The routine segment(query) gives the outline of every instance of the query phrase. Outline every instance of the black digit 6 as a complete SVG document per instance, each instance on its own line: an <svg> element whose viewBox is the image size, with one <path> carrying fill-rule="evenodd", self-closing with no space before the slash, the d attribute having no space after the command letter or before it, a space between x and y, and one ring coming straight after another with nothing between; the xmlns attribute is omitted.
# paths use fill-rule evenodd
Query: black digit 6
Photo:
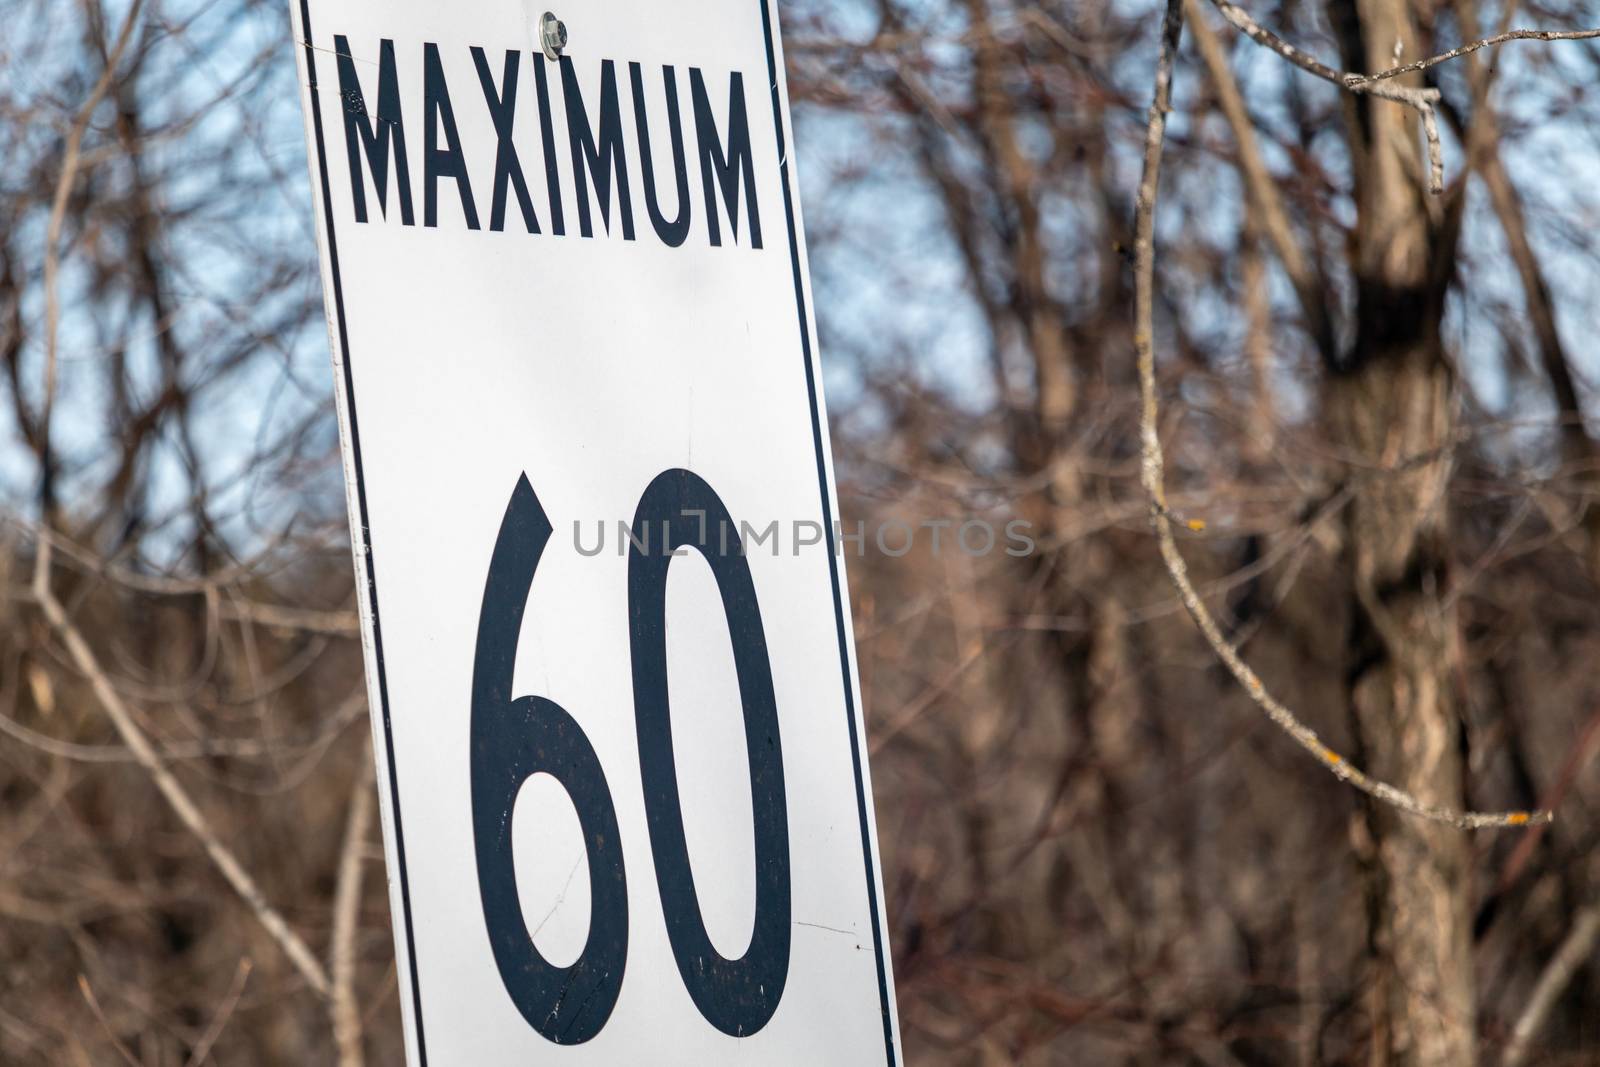
<svg viewBox="0 0 1600 1067"><path fill-rule="evenodd" d="M479 891L494 958L506 989L525 1020L548 1040L568 1045L593 1039L609 1018L620 990L628 941L626 880L613 802L600 763L582 729L560 705L541 697L510 697L519 635L533 576L553 529L525 475L514 488L493 551L480 614L473 676L471 722L471 794ZM556 967L543 958L533 943L520 908L512 850L512 810L524 781L540 772L551 774L569 794L584 833L591 891L590 926L583 952L570 967Z"/></svg>
<svg viewBox="0 0 1600 1067"><path fill-rule="evenodd" d="M669 937L680 975L699 1010L713 1026L733 1036L747 1036L761 1029L773 1016L786 984L790 952L791 893L789 843L782 755L768 650L748 561L739 550L738 533L722 501L706 482L688 470L670 469L655 477L637 505L629 567L630 636L640 766L656 875ZM696 548L714 572L731 638L743 711L755 832L756 903L753 936L744 957L730 961L715 950L706 932L688 856L674 755L667 680L665 609L667 573L674 551L685 546ZM644 548L638 532L650 540Z"/></svg>

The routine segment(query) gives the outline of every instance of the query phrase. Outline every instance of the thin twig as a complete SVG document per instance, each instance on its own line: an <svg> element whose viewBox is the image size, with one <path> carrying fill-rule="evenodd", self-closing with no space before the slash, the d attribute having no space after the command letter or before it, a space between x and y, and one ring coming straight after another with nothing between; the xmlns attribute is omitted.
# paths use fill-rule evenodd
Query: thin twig
<svg viewBox="0 0 1600 1067"><path fill-rule="evenodd" d="M928 686L899 711L896 716L872 737L868 753L874 756L894 738L914 722L954 686L964 673L984 656L985 650L981 642L973 642L960 660L953 665L942 677Z"/></svg>
<svg viewBox="0 0 1600 1067"><path fill-rule="evenodd" d="M1421 71L1485 48L1512 41L1529 40L1546 42L1595 39L1600 37L1600 28L1571 31L1551 31L1527 29L1512 30L1484 38L1431 57L1391 68L1371 75L1346 75L1356 83L1352 88L1410 73Z"/></svg>
<svg viewBox="0 0 1600 1067"><path fill-rule="evenodd" d="M1518 40L1554 41L1591 39L1600 37L1600 28L1572 31L1513 30L1471 42L1441 54L1397 66L1372 74L1361 74L1337 70L1322 63L1259 24L1247 12L1227 0L1213 0L1214 5L1230 23L1253 40L1298 67L1348 91L1371 95L1403 104L1416 110L1421 118L1429 162L1429 191L1436 196L1443 191L1443 170L1442 147L1435 106L1440 97L1438 89L1392 86L1383 84L1393 78L1422 71L1487 47Z"/></svg>
<svg viewBox="0 0 1600 1067"><path fill-rule="evenodd" d="M366 849L373 813L374 784L370 740L362 751L362 771L353 783L335 893L330 956L331 990L330 1009L339 1067L362 1067L364 1060L360 1006L355 987L357 957L355 942L359 927L359 913Z"/></svg>
<svg viewBox="0 0 1600 1067"><path fill-rule="evenodd" d="M333 737L365 713L366 689L360 687L338 707L313 734L272 741L262 738L214 738L183 742L161 742L157 751L164 761L192 760L220 756L256 760L268 756L292 755L326 746ZM24 744L65 760L88 763L119 763L138 762L137 758L126 746L115 744L89 744L62 740L24 726L0 707L0 732Z"/></svg>
<svg viewBox="0 0 1600 1067"><path fill-rule="evenodd" d="M1422 121L1430 165L1429 190L1435 196L1443 192L1443 171L1442 148L1434 107L1440 96L1438 89L1392 86L1366 76L1341 71L1322 63L1256 22L1246 11L1227 0L1211 0L1228 22L1258 44L1272 51L1292 64L1332 84L1352 92L1370 95L1402 104L1417 111Z"/></svg>
<svg viewBox="0 0 1600 1067"><path fill-rule="evenodd" d="M232 986L214 1015L211 1023L194 1048L185 1067L201 1067L224 1030L242 996L253 963L246 956L238 964Z"/></svg>
<svg viewBox="0 0 1600 1067"><path fill-rule="evenodd" d="M1538 799L1546 810L1558 809L1591 760L1600 752L1600 708L1596 708L1568 746L1568 752L1556 774L1553 783ZM1506 859L1485 906L1491 905L1496 899L1505 895L1522 877L1547 831L1540 825L1521 837Z"/></svg>
<svg viewBox="0 0 1600 1067"><path fill-rule="evenodd" d="M1327 293L1296 239L1281 193L1266 166L1243 95L1218 38L1201 16L1200 0L1186 0L1186 16L1193 28L1192 33L1235 142L1239 170L1258 213L1260 226L1272 245L1294 289L1306 321L1306 325L1325 363L1336 363L1335 338L1327 307Z"/></svg>
<svg viewBox="0 0 1600 1067"><path fill-rule="evenodd" d="M1588 959L1600 937L1600 901L1581 909L1569 932L1541 974L1523 1012L1514 1025L1511 1037L1501 1062L1503 1067L1518 1067L1527 1062L1534 1036L1542 1026L1581 965Z"/></svg>
<svg viewBox="0 0 1600 1067"><path fill-rule="evenodd" d="M60 242L67 206L80 164L82 142L94 112L114 81L117 67L130 40L143 6L143 0L134 0L125 17L113 46L106 59L104 70L79 110L65 142L61 171L54 194L47 226L44 271L46 311L46 351L45 386L40 418L40 464L48 467L49 430L58 373L58 328L60 312L58 285Z"/></svg>
<svg viewBox="0 0 1600 1067"><path fill-rule="evenodd" d="M315 991L326 997L329 991L327 975L311 950L268 901L253 878L221 840L182 785L169 770L111 682L80 630L68 615L50 586L51 544L47 538L38 542L32 587L36 599L78 670L89 680L94 693L136 761L143 767L178 817L199 840L212 861L272 937L283 947L291 962Z"/></svg>
<svg viewBox="0 0 1600 1067"><path fill-rule="evenodd" d="M80 973L78 979L80 993L121 1058L132 1067L142 1067L139 1060L135 1058L118 1036L104 1012L86 976Z"/></svg>
<svg viewBox="0 0 1600 1067"><path fill-rule="evenodd" d="M1258 675L1237 653L1196 591L1171 529L1177 519L1168 507L1164 484L1164 457L1159 437L1159 410L1154 371L1154 221L1173 70L1183 20L1183 0L1168 0L1156 68L1154 96L1147 123L1143 172L1136 199L1134 233L1135 267L1135 311L1134 338L1141 395L1141 482L1150 500L1150 514L1164 563L1186 609L1219 659L1269 719L1346 783L1409 814L1463 828L1525 825L1550 821L1549 812L1512 811L1497 813L1464 812L1427 804L1391 784L1371 778L1322 742L1317 734L1267 691ZM1278 41L1280 53L1300 55L1293 47ZM1224 0L1214 0L1220 8L1238 10ZM1296 64L1322 66L1307 56Z"/></svg>

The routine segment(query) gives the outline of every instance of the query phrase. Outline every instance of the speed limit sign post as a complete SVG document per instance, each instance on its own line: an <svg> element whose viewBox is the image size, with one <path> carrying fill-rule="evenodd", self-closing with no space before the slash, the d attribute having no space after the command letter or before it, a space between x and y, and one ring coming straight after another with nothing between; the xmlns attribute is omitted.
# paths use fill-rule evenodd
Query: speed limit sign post
<svg viewBox="0 0 1600 1067"><path fill-rule="evenodd" d="M868 771L775 8L765 0L587 0L555 13L521 0L291 0L340 417L409 1059L414 1064L896 1064L900 1057Z"/></svg>

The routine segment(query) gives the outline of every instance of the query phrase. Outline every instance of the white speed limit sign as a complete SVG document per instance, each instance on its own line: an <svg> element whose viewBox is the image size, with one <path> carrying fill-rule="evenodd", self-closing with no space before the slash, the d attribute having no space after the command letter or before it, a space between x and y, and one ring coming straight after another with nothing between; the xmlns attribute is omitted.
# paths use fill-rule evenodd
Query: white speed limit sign
<svg viewBox="0 0 1600 1067"><path fill-rule="evenodd" d="M409 1053L418 1064L896 1064L900 1058L867 765L775 10L767 0L578 0L553 15L520 0L291 0L337 385Z"/></svg>

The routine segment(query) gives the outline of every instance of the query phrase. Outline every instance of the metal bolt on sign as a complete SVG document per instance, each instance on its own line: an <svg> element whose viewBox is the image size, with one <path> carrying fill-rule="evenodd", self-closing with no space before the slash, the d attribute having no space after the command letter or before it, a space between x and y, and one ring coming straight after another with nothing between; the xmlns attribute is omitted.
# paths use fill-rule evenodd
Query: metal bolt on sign
<svg viewBox="0 0 1600 1067"><path fill-rule="evenodd" d="M546 11L541 17L539 24L540 41L546 58L553 62L559 60L568 40L567 27L552 12Z"/></svg>

